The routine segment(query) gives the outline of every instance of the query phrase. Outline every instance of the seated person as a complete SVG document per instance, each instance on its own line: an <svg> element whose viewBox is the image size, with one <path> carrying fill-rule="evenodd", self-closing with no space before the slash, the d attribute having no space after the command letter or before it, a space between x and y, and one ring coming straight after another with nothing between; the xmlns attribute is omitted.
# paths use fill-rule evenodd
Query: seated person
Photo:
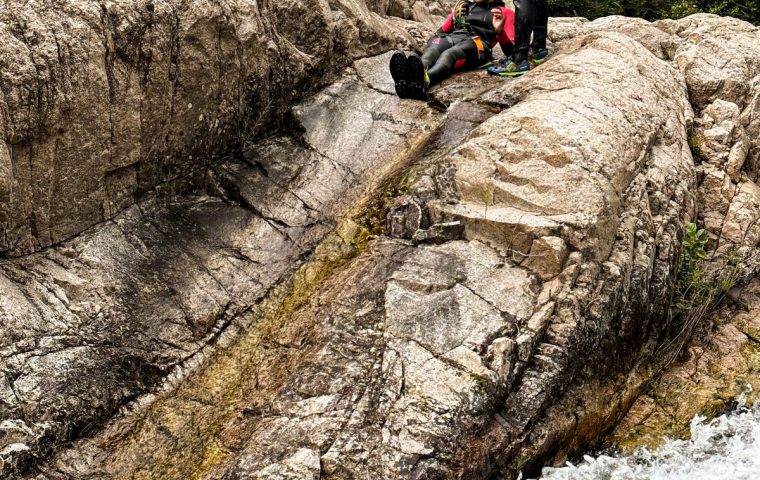
<svg viewBox="0 0 760 480"><path fill-rule="evenodd" d="M508 57L514 49L514 12L506 8L501 0L475 0L471 3L460 1L438 31L431 37L421 58L415 54L406 57L403 52L397 52L391 57L390 68L397 94L402 98L412 98L423 99L428 88L438 83L458 71L478 68L490 63L492 56L492 48L498 43Z"/></svg>

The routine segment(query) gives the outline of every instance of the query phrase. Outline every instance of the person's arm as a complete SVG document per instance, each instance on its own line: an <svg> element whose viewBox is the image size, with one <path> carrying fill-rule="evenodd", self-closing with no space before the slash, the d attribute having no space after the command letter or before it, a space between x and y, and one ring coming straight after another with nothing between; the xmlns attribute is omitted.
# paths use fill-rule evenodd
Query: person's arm
<svg viewBox="0 0 760 480"><path fill-rule="evenodd" d="M497 40L504 54L508 56L512 54L514 50L515 32L515 16L514 11L505 7L499 7L492 10L495 31L497 32Z"/></svg>
<svg viewBox="0 0 760 480"><path fill-rule="evenodd" d="M438 30L436 33L437 35L444 34L452 33L455 29L456 25L455 17L459 15L465 16L468 14L470 6L468 1L457 3L454 9L449 15L444 23Z"/></svg>
<svg viewBox="0 0 760 480"><path fill-rule="evenodd" d="M451 13L446 19L442 26L438 29L437 34L451 33L454 29L454 13Z"/></svg>

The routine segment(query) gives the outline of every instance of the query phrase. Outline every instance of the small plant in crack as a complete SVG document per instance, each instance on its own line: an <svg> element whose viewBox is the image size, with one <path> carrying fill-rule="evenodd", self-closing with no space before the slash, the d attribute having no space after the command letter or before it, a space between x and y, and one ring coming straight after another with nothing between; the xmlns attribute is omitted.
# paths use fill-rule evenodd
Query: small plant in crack
<svg viewBox="0 0 760 480"><path fill-rule="evenodd" d="M250 111L248 115L244 116L239 132L239 136L238 141L243 151L250 149L261 137L262 133L267 129L266 123L270 116L272 109L272 101L268 99L260 108Z"/></svg>
<svg viewBox="0 0 760 480"><path fill-rule="evenodd" d="M699 301L707 291L708 287L704 281L704 274L702 265L709 255L705 249L708 241L707 235L704 229L698 229L697 224L690 223L685 227L681 258L678 270L677 281L677 297L676 308L680 313L687 312L693 308L695 302Z"/></svg>
<svg viewBox="0 0 760 480"><path fill-rule="evenodd" d="M485 377L481 375L474 373L470 373L470 376L476 385L479 393L484 394L488 393L492 389L491 382Z"/></svg>
<svg viewBox="0 0 760 480"><path fill-rule="evenodd" d="M485 210L484 211L484 219L487 219L488 212L488 208L494 204L494 188L493 184L489 183L484 183L479 186L477 193L481 201L483 202Z"/></svg>
<svg viewBox="0 0 760 480"><path fill-rule="evenodd" d="M710 261L706 248L708 241L706 232L693 223L688 223L685 228L680 262L678 267L673 305L673 321L671 327L674 337L664 346L671 352L666 356L665 366L675 360L707 317L718 308L731 289L742 279L742 266L748 259L746 253L741 254L739 249L730 255L724 265L716 269L708 271Z"/></svg>

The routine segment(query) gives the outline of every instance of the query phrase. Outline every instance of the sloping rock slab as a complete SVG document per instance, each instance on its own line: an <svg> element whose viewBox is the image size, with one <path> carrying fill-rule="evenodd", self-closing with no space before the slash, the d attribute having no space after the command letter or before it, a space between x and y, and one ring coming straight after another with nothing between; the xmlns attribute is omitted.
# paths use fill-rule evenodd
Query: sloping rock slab
<svg viewBox="0 0 760 480"><path fill-rule="evenodd" d="M167 396L162 396L135 418L114 423L105 433L61 455L42 478L270 478L485 478L500 471L509 479L517 473L508 467L525 448L536 448L533 458L540 458L554 447L544 412L574 380L626 370L644 343L663 329L677 249L684 223L693 217L693 166L686 133L692 115L681 73L631 38L618 32L595 32L566 43L547 65L478 99L504 110L486 121L450 151L435 156L408 189L407 201L396 204L417 217L405 223L402 212L390 212L400 225L412 225L427 217L431 226L459 222L465 238L432 246L382 238L338 271L297 308L259 327L254 325L239 340ZM334 149L318 150L331 157Z"/></svg>
<svg viewBox="0 0 760 480"><path fill-rule="evenodd" d="M251 319L245 316L276 286L296 271L326 234L333 231L337 213L348 206L396 159L402 162L414 138L427 136L440 114L370 88L351 71L323 93L296 108L293 116L302 128L302 138L278 137L263 142L246 151L245 159L226 162L206 173L210 196L174 195L170 192L133 207L111 221L48 251L0 263L0 316L3 320L0 339L0 420L18 426L14 435L0 435L0 471L4 476L37 455L45 455L61 441L92 431L123 404L159 385L168 374L175 383L204 358L207 346L231 337ZM374 63L374 68L386 67L388 55L361 61ZM342 112L328 123L319 120L336 109ZM349 144L367 148L364 152L344 149Z"/></svg>

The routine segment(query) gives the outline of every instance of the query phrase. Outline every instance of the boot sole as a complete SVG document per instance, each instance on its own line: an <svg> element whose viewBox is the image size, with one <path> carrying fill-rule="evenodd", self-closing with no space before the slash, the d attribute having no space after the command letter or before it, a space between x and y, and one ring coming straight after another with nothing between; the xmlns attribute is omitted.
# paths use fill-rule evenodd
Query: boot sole
<svg viewBox="0 0 760 480"><path fill-rule="evenodd" d="M494 74L503 77L509 77L511 78L523 76L525 74L529 72L527 71L522 71L518 72L502 72Z"/></svg>
<svg viewBox="0 0 760 480"><path fill-rule="evenodd" d="M420 99L423 100L426 98L424 80L424 66L420 58L415 55L411 55L406 62L406 80L409 90L410 98Z"/></svg>
<svg viewBox="0 0 760 480"><path fill-rule="evenodd" d="M390 63L390 70L394 83L396 93L401 98L409 98L409 88L406 79L406 66L407 60L405 55L401 52L395 52L391 58Z"/></svg>

